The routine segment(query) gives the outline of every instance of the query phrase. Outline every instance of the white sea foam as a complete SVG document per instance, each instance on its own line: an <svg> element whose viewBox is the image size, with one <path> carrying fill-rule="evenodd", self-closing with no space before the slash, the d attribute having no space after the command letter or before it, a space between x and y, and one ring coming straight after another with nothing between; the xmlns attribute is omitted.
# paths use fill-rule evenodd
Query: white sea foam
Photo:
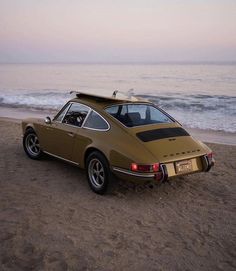
<svg viewBox="0 0 236 271"><path fill-rule="evenodd" d="M220 130L230 132L236 132L236 106L235 108L236 101L236 97L200 95L187 95L182 97L176 93L169 96L139 95L146 99L148 99L156 104L166 111L183 124L188 127L193 128ZM36 92L24 94L0 94L0 105L10 107L14 107L38 109L45 110L52 109L56 110L62 107L64 103L73 97L67 93L59 93L51 91L47 92L42 93Z"/></svg>
<svg viewBox="0 0 236 271"><path fill-rule="evenodd" d="M123 91L134 88L137 95L150 100L165 110L182 123L188 127L204 129L221 130L229 132L236 132L236 65L149 65L49 65L0 65L0 106L27 108L46 110L51 109L58 109L68 100L73 96L69 95L69 90L80 90L87 91L102 95L102 94L111 95L114 90L118 89Z"/></svg>
<svg viewBox="0 0 236 271"><path fill-rule="evenodd" d="M44 92L42 93L38 93L16 94L0 94L0 105L2 105L12 107L23 107L28 108L43 109L41 110L48 109L57 109L61 107L66 101L72 97L68 94L59 93L53 92Z"/></svg>

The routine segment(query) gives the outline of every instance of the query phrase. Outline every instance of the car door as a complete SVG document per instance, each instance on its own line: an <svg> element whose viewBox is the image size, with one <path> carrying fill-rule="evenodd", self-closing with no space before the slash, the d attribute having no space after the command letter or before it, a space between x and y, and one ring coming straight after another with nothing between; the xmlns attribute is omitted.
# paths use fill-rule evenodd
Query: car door
<svg viewBox="0 0 236 271"><path fill-rule="evenodd" d="M44 140L44 151L57 156L64 159L72 161L72 157L73 149L75 144L76 136L81 126L89 111L89 109L87 106L77 103L70 103L64 110L55 117L51 124L45 126L45 136L46 140Z"/></svg>
<svg viewBox="0 0 236 271"><path fill-rule="evenodd" d="M67 160L71 160L71 157L74 144L75 140L74 141L76 131L76 127L66 125L62 123L51 122L53 123L49 126L51 127L46 127L46 133L47 143L45 147L46 152L48 152L51 154L58 156Z"/></svg>

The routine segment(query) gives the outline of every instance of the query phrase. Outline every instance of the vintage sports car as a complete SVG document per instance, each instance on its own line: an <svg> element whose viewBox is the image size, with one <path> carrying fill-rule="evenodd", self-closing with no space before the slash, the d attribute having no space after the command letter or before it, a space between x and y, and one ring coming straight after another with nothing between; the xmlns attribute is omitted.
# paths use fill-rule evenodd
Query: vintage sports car
<svg viewBox="0 0 236 271"><path fill-rule="evenodd" d="M212 152L206 145L192 137L176 120L154 104L148 101L131 98L117 98L116 93L111 97L104 97L82 93L76 93L76 97L65 104L52 120L47 116L45 120L39 119L27 119L22 122L23 134L23 146L26 153L31 159L40 159L44 153L74 164L86 170L89 185L94 192L102 194L106 191L113 174L123 179L148 180L165 181L169 178L192 173L209 171L214 164Z"/></svg>

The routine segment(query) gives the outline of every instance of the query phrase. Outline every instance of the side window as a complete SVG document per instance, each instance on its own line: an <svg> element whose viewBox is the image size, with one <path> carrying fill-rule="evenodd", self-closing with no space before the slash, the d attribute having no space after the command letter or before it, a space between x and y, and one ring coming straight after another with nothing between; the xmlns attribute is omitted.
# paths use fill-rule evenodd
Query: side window
<svg viewBox="0 0 236 271"><path fill-rule="evenodd" d="M88 117L84 125L84 127L94 129L101 130L105 130L109 129L109 127L107 123L101 116L96 113L97 112L92 111Z"/></svg>
<svg viewBox="0 0 236 271"><path fill-rule="evenodd" d="M109 113L110 115L115 116L118 112L119 106L114 106L107 108L105 111Z"/></svg>
<svg viewBox="0 0 236 271"><path fill-rule="evenodd" d="M62 112L60 112L55 116L54 120L60 122L61 122L65 114L65 113L70 105L69 103L68 105L64 107L65 108L60 111Z"/></svg>
<svg viewBox="0 0 236 271"><path fill-rule="evenodd" d="M89 111L89 109L88 107L78 103L73 103L66 114L62 122L68 124L80 127L83 123Z"/></svg>

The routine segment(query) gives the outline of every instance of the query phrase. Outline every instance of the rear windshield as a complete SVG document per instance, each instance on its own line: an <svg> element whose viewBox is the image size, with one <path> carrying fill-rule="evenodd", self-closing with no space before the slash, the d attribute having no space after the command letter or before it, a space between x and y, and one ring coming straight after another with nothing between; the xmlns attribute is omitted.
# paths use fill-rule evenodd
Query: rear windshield
<svg viewBox="0 0 236 271"><path fill-rule="evenodd" d="M170 123L174 122L173 120L157 108L151 105L147 104L123 104L121 105L116 105L105 109L105 111L114 117L127 127L132 127L146 125L151 124Z"/></svg>

